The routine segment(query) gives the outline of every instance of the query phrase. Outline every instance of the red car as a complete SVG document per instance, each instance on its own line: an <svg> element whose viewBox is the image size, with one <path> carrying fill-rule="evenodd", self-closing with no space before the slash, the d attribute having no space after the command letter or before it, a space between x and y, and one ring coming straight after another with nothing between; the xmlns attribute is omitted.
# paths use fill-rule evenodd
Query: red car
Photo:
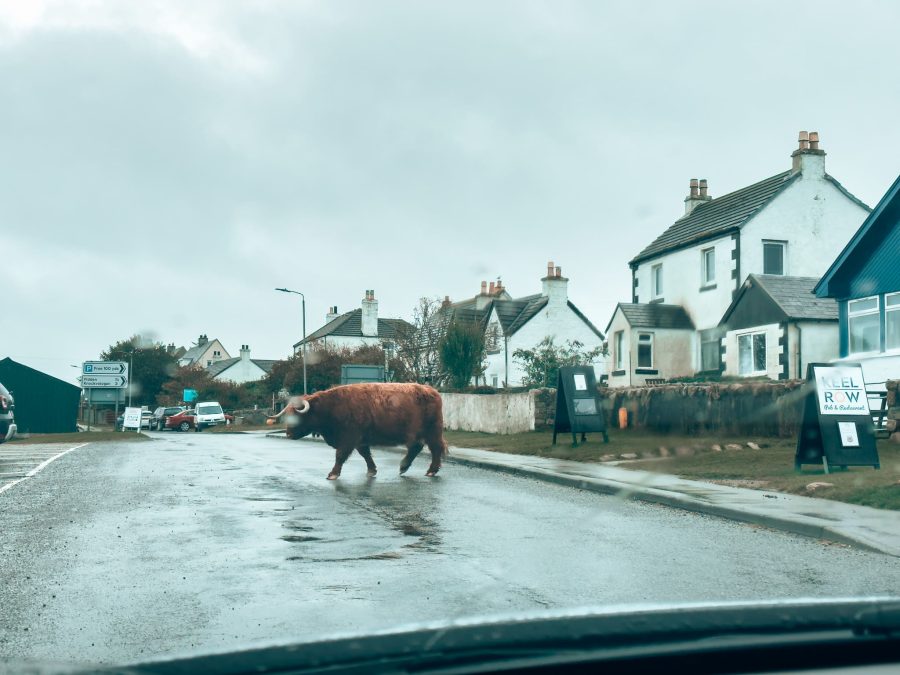
<svg viewBox="0 0 900 675"><path fill-rule="evenodd" d="M165 428L186 432L192 429L196 430L195 419L195 412L192 408L177 414L166 417ZM234 421L234 416L226 413L225 416L226 420L226 424L232 424Z"/></svg>
<svg viewBox="0 0 900 675"><path fill-rule="evenodd" d="M195 428L195 413L193 409L189 409L174 415L171 415L166 418L165 425L166 428L185 432Z"/></svg>

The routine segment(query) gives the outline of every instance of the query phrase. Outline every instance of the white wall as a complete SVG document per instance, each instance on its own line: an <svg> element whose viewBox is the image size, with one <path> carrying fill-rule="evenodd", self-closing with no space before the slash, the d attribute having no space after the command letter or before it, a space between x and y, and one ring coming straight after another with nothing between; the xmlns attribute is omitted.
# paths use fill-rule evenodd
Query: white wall
<svg viewBox="0 0 900 675"><path fill-rule="evenodd" d="M521 386L524 370L512 356L516 349L532 349L548 335L555 337L555 344L560 345L571 340L577 340L583 344L585 349L591 349L602 346L603 340L586 325L583 320L568 307L567 303L564 299L560 302L550 302L510 338L507 343L509 366L509 386ZM500 387L506 378L504 348L499 353L490 355L486 359L487 367L485 374L487 384L491 385L495 376ZM601 375L605 374L605 357L600 356L594 366L598 382Z"/></svg>
<svg viewBox="0 0 900 675"><path fill-rule="evenodd" d="M256 381L263 379L266 375L265 371L258 366L249 359L245 360L242 359L228 368L217 376L214 379L229 381L239 384Z"/></svg>
<svg viewBox="0 0 900 675"><path fill-rule="evenodd" d="M788 240L785 258L785 275L796 276L821 277L843 249L868 215L866 210L851 200L832 183L819 174L816 166L807 170L743 227L741 233L741 282L751 273L763 274L763 239Z"/></svg>
<svg viewBox="0 0 900 675"><path fill-rule="evenodd" d="M381 346L382 340L376 337L329 336L326 336L309 344L307 349L322 348L338 349L347 348L352 349L367 345ZM297 347L295 353L299 353L302 349L302 345Z"/></svg>
<svg viewBox="0 0 900 675"><path fill-rule="evenodd" d="M636 271L638 302L647 303L653 300L651 272L653 265L663 263L663 303L683 306L694 323L696 330L703 330L717 326L732 300L732 291L735 287L731 274L735 264L731 254L735 243L729 235L666 254L660 258L640 263ZM716 252L716 268L715 288L701 291L702 281L702 251L713 246Z"/></svg>
<svg viewBox="0 0 900 675"><path fill-rule="evenodd" d="M617 309L610 325L607 337L610 353L607 362L609 376L608 383L610 387L639 386L645 384L648 379L667 379L692 375L696 369L695 351L696 333L690 330L681 330L650 328L631 328L620 309ZM653 369L658 370L657 374L637 374L638 333L653 333ZM625 350L622 369L625 375L612 375L617 371L615 363L615 332L624 330L623 341Z"/></svg>
<svg viewBox="0 0 900 675"><path fill-rule="evenodd" d="M535 406L532 392L512 394L494 394L486 395L442 393L444 428L450 430L478 431L487 433L508 434L535 430Z"/></svg>
<svg viewBox="0 0 900 675"><path fill-rule="evenodd" d="M806 377L806 366L810 363L827 363L839 357L839 326L838 321L832 322L799 322L800 342L800 350L801 362L797 364L798 368L795 370L794 366L796 362L793 358L790 376L801 379ZM797 344L792 341L792 347Z"/></svg>
<svg viewBox="0 0 900 675"><path fill-rule="evenodd" d="M882 383L888 380L900 380L900 352L894 350L893 352L865 357L849 356L842 359L834 359L838 363L845 362L858 363L862 366L864 379L867 384Z"/></svg>

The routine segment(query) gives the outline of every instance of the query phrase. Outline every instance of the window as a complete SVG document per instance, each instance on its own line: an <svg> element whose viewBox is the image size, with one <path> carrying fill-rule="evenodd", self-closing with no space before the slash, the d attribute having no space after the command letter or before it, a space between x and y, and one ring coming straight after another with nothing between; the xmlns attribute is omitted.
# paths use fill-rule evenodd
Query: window
<svg viewBox="0 0 900 675"><path fill-rule="evenodd" d="M886 349L900 349L900 293L893 293L885 295L885 319Z"/></svg>
<svg viewBox="0 0 900 675"><path fill-rule="evenodd" d="M848 317L849 349L850 353L858 353L880 351L880 331L879 300L877 296L848 301Z"/></svg>
<svg viewBox="0 0 900 675"><path fill-rule="evenodd" d="M786 242L763 241L763 274L781 275L785 275L785 254Z"/></svg>
<svg viewBox="0 0 900 675"><path fill-rule="evenodd" d="M740 335L738 339L739 374L744 376L755 375L761 375L766 373L766 336L764 332Z"/></svg>
<svg viewBox="0 0 900 675"><path fill-rule="evenodd" d="M637 368L653 368L653 333L639 333L638 338L638 359Z"/></svg>
<svg viewBox="0 0 900 675"><path fill-rule="evenodd" d="M617 331L614 336L614 347L615 369L621 371L624 367L624 356L623 352L624 338L624 331Z"/></svg>
<svg viewBox="0 0 900 675"><path fill-rule="evenodd" d="M651 267L651 289L653 298L659 298L663 296L663 291L662 264L656 264Z"/></svg>
<svg viewBox="0 0 900 675"><path fill-rule="evenodd" d="M721 355L720 350L721 344L719 328L700 331L701 353L701 371L720 371Z"/></svg>
<svg viewBox="0 0 900 675"><path fill-rule="evenodd" d="M715 248L709 248L701 251L701 277L702 285L705 286L711 285L715 283Z"/></svg>

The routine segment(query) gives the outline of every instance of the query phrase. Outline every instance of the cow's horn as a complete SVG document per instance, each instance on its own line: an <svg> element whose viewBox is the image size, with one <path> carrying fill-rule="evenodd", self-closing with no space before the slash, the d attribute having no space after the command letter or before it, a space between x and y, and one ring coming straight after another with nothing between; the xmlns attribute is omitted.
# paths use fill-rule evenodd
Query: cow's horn
<svg viewBox="0 0 900 675"><path fill-rule="evenodd" d="M304 414L310 410L310 404L306 399L302 400L299 408L295 408L295 411L299 414Z"/></svg>

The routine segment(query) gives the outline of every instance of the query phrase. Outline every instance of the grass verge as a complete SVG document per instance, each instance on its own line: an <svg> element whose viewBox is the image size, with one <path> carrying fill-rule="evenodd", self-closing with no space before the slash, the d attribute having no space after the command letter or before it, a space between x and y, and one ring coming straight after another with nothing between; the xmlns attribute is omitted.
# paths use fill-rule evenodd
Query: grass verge
<svg viewBox="0 0 900 675"><path fill-rule="evenodd" d="M552 445L552 432L531 432L506 436L471 432L444 432L450 446L469 447L518 454L591 462L615 462L622 468L639 469L721 484L824 498L879 508L900 510L900 445L881 439L878 444L881 469L854 467L826 475L821 467L805 465L800 473L794 471L795 438L761 437L679 436L654 434L646 431L610 429L610 443L604 445L600 434L589 434L587 443L571 448L571 435L560 436L556 445ZM827 486L809 487L816 482L831 484ZM752 449L747 443L754 443L760 449Z"/></svg>

